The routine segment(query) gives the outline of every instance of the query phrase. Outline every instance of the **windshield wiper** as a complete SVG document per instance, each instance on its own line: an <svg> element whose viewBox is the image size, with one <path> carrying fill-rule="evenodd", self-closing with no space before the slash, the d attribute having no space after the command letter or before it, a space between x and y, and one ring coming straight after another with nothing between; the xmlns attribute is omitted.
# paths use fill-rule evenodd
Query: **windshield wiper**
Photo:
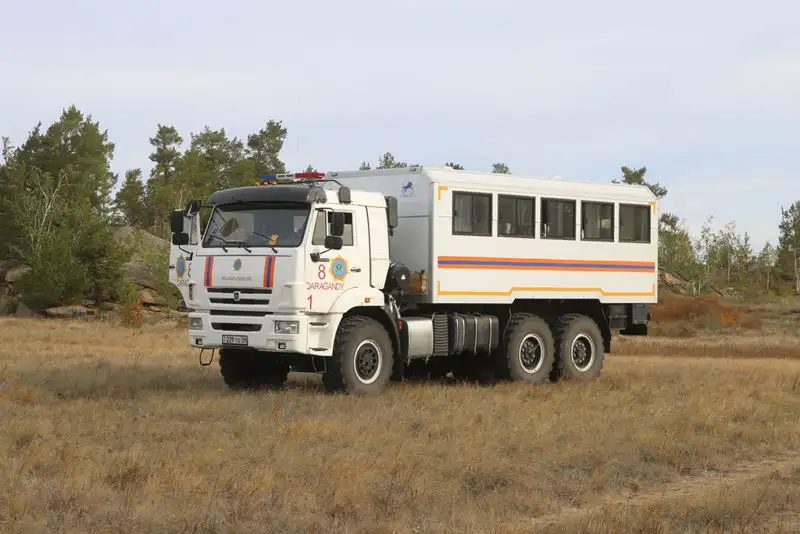
<svg viewBox="0 0 800 534"><path fill-rule="evenodd" d="M251 233L258 236L263 238L264 239L266 244L277 254L279 253L272 243L272 239L264 235L257 232L249 232Z"/></svg>
<svg viewBox="0 0 800 534"><path fill-rule="evenodd" d="M242 248L249 253L253 252L246 244L246 242L242 241L230 241L218 236L213 236L213 238L221 242L230 246L237 246ZM220 246L227 254L228 249L223 245Z"/></svg>
<svg viewBox="0 0 800 534"><path fill-rule="evenodd" d="M228 244L241 247L249 253L253 251L245 245L247 244L243 241L228 241Z"/></svg>

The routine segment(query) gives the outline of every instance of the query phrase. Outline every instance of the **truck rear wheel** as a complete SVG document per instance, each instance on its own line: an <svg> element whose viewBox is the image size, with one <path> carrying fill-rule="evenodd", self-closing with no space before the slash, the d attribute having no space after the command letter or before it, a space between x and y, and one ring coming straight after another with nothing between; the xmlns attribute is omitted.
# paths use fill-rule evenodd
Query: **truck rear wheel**
<svg viewBox="0 0 800 534"><path fill-rule="evenodd" d="M326 388L331 391L345 390L347 393L360 394L378 393L384 389L393 372L393 351L391 339L381 324L370 318L359 316L352 316L343 318L334 341L333 355L329 360L323 376L323 382Z"/></svg>
<svg viewBox="0 0 800 534"><path fill-rule="evenodd" d="M556 328L558 341L556 365L554 369L553 377L583 381L592 381L600 375L604 362L604 344L602 334L596 322L587 316L578 314L567 314L558 319Z"/></svg>
<svg viewBox="0 0 800 534"><path fill-rule="evenodd" d="M226 385L233 390L254 390L266 388L280 388L288 377L289 365L279 359L273 354L251 350L233 349L219 349L219 362L221 374Z"/></svg>
<svg viewBox="0 0 800 534"><path fill-rule="evenodd" d="M524 313L515 313L510 318L502 344L497 353L499 373L505 378L517 381L522 381L537 385L548 382L555 358L555 344L553 335L547 323L541 318L535 315Z"/></svg>

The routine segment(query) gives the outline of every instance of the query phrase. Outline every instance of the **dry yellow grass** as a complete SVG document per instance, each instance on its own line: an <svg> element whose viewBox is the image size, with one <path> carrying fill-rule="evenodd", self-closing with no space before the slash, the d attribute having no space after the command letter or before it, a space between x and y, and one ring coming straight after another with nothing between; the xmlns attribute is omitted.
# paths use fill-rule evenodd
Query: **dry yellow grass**
<svg viewBox="0 0 800 534"><path fill-rule="evenodd" d="M601 532L626 533L709 532L730 533L734 532L795 533L800 532L800 471L797 454L781 461L761 462L724 475L704 477L672 484L660 490L640 494L632 492L624 497L612 498L602 505L587 509L569 510L535 521L536 530L556 534L594 533Z"/></svg>
<svg viewBox="0 0 800 534"><path fill-rule="evenodd" d="M723 333L715 337L709 337L686 339L653 336L637 337L616 336L612 343L613 355L654 355L699 358L711 358L800 360L800 337L793 337L765 333L757 335L753 334L736 336L729 333Z"/></svg>
<svg viewBox="0 0 800 534"><path fill-rule="evenodd" d="M800 297L789 297L744 301L731 298L722 298L711 295L704 295L700 297L689 297L664 292L659 295L659 302L652 309L651 335L662 337L679 338L712 337L717 339L721 336L730 337L797 337L800 331Z"/></svg>
<svg viewBox="0 0 800 534"><path fill-rule="evenodd" d="M618 337L613 344L614 353L631 355L652 354L683 357L800 359L800 298L779 298L745 303L731 299L723 299L707 296L696 298L665 294L658 305L654 306L650 336L642 338Z"/></svg>
<svg viewBox="0 0 800 534"><path fill-rule="evenodd" d="M601 379L591 384L562 383L536 388L510 383L487 388L432 384L392 385L382 396L364 398L324 394L315 379L276 393L231 393L223 386L216 363L204 369L186 343L184 330L168 324L129 330L100 322L3 319L0 325L0 410L4 415L0 443L0 532L416 532L641 532L742 531L791 532L791 507L798 508L797 472L790 469L767 485L768 471L756 467L752 478L729 478L723 471L782 455L800 442L800 360L693 358L663 357L657 341L647 356L610 356ZM664 498L626 501L631 492L659 495L666 488ZM626 340L624 348L653 340ZM702 488L686 493L674 488Z"/></svg>

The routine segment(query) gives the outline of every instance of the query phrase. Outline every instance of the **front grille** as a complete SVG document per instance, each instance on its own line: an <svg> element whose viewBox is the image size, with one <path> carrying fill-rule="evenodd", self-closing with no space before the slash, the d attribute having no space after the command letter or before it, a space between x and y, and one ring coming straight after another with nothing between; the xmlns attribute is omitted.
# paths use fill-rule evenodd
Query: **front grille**
<svg viewBox="0 0 800 534"><path fill-rule="evenodd" d="M234 298L211 298L209 302L216 304L241 305L268 305L270 300L264 299L247 299L241 296L239 301Z"/></svg>
<svg viewBox="0 0 800 534"><path fill-rule="evenodd" d="M211 324L213 329L218 330L228 331L245 332L256 332L261 331L262 325L258 324L230 323L211 322Z"/></svg>
<svg viewBox="0 0 800 534"><path fill-rule="evenodd" d="M210 297L211 304L218 304L240 306L265 306L269 304L269 299L263 298L263 296L272 294L272 290L264 288L208 288L208 292L215 296ZM238 294L238 300L234 297Z"/></svg>
<svg viewBox="0 0 800 534"><path fill-rule="evenodd" d="M246 310L232 310L226 309L222 310L216 309L218 310L210 310L210 315L225 316L250 317L264 317L268 315L273 315L273 312L258 311Z"/></svg>
<svg viewBox="0 0 800 534"><path fill-rule="evenodd" d="M272 294L272 289L266 288L207 288L208 293L232 293L237 291L244 295L244 294L255 295L268 295Z"/></svg>

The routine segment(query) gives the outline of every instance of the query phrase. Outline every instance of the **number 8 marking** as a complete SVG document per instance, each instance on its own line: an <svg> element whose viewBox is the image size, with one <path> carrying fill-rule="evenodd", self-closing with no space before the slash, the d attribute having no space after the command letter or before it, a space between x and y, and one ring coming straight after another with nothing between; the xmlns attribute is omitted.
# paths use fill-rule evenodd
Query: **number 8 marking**
<svg viewBox="0 0 800 534"><path fill-rule="evenodd" d="M318 266L318 277L320 280L325 279L326 275L326 271L325 266L324 264Z"/></svg>

